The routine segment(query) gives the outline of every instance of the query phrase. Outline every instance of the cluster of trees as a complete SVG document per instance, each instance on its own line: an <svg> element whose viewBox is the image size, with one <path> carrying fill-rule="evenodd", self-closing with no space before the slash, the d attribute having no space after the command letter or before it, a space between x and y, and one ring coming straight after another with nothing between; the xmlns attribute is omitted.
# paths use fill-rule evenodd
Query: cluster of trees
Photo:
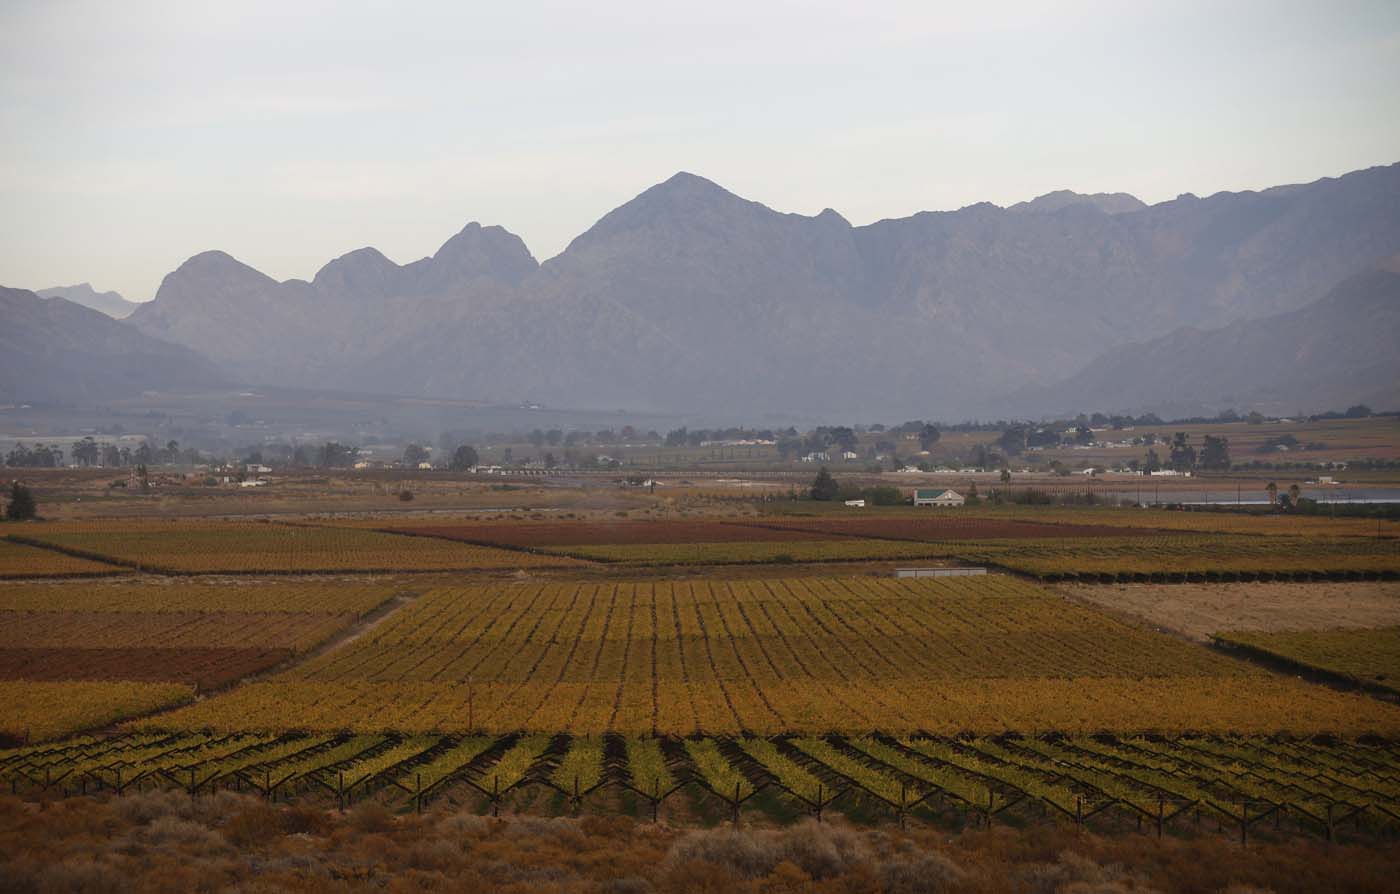
<svg viewBox="0 0 1400 894"><path fill-rule="evenodd" d="M177 441L171 440L163 447L144 441L134 449L128 446L119 447L109 442L100 442L89 436L74 443L71 448L71 461L82 466L116 468L140 465L184 463L194 465L206 462L207 458L197 450L190 448L182 449ZM39 444L32 448L20 443L5 455L5 466L20 468L56 468L65 465L64 450L58 446Z"/></svg>

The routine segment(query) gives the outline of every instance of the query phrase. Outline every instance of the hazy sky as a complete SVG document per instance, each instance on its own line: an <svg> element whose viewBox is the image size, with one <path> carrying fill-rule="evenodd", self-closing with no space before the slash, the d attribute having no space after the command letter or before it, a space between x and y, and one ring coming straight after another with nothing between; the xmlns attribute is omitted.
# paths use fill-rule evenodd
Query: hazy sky
<svg viewBox="0 0 1400 894"><path fill-rule="evenodd" d="M401 264L431 253L469 220L500 224L521 235L539 259L552 256L605 212L683 168L778 209L813 214L830 205L856 224L987 200L1006 205L1056 188L1132 192L1148 201L1302 181L1400 160L1400 2L1092 2L1055 4L812 2L441 3L247 2L222 4L0 0L0 284L33 288L84 281L140 299L151 298L164 274L201 249L221 248L277 278L310 277L325 260L370 243Z"/></svg>

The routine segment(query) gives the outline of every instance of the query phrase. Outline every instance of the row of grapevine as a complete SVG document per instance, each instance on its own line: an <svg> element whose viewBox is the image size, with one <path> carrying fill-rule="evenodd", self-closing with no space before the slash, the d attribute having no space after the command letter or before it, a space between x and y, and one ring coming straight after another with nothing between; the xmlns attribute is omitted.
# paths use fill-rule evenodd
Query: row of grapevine
<svg viewBox="0 0 1400 894"><path fill-rule="evenodd" d="M611 788L639 795L653 810L682 788L717 801L738 817L742 807L761 792L770 792L819 817L827 806L853 798L902 820L913 812L951 810L986 823L1003 813L1054 816L1081 824L1102 813L1163 827L1182 815L1208 816L1246 831L1267 818L1330 835L1342 820L1400 824L1400 745L1387 742L1265 739L1240 737L1131 738L765 737L697 738L527 736L471 737L368 735L283 735L190 733L81 739L59 746L34 746L0 751L0 779L14 792L64 794L178 787L193 795L225 788L252 790L272 799L330 793L344 803L378 793L417 805L464 790L497 809L511 792L534 785L554 789L576 808L594 793Z"/></svg>

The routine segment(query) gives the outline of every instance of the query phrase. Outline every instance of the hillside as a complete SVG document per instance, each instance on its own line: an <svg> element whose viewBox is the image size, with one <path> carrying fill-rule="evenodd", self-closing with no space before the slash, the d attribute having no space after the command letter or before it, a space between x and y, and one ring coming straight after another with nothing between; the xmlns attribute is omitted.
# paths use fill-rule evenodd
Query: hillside
<svg viewBox="0 0 1400 894"><path fill-rule="evenodd" d="M1095 360L1077 374L1049 388L1025 390L1011 402L1011 412L1029 414L1090 411L1160 411L1190 413L1234 407L1252 407L1284 413L1333 409L1360 402L1380 408L1400 405L1400 271L1377 269L1346 279L1323 298L1299 310L1204 331L1188 327L1148 342L1120 346Z"/></svg>
<svg viewBox="0 0 1400 894"><path fill-rule="evenodd" d="M141 304L129 301L115 291L98 292L87 282L75 285L37 290L35 293L45 298L62 298L74 303L99 311L115 319L122 319L130 315Z"/></svg>
<svg viewBox="0 0 1400 894"><path fill-rule="evenodd" d="M141 331L204 351L232 375L252 382L579 406L706 410L748 415L788 411L834 415L953 415L982 412L996 396L1071 375L1108 349L1165 336L1183 327L1208 329L1300 309L1340 281L1400 248L1400 164L1301 185L1144 205L1129 195L1056 193L1007 209L985 204L855 227L830 208L813 217L777 212L691 174L678 174L610 212L554 258L538 266L520 239L497 227L470 225L429 258L401 266L368 247L328 263L311 281L278 282L218 251L196 256L167 277L155 299L129 318Z"/></svg>
<svg viewBox="0 0 1400 894"><path fill-rule="evenodd" d="M6 324L0 328L0 399L10 402L40 402L86 404L137 394L145 390L190 390L227 384L229 379L206 360L189 349L153 338L100 312L60 298L45 299L30 291L0 287L0 316Z"/></svg>

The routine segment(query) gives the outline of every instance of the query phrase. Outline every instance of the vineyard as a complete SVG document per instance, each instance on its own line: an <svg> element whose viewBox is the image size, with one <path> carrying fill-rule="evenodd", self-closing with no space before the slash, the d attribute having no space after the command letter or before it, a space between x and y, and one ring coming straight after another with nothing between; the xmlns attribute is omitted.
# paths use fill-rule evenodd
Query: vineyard
<svg viewBox="0 0 1400 894"><path fill-rule="evenodd" d="M1392 579L1400 574L1400 542L1356 538L1316 539L1214 535L1170 535L1130 538L1076 539L956 544L955 557L966 562L994 564L1048 581L1137 582L1268 580Z"/></svg>
<svg viewBox="0 0 1400 894"><path fill-rule="evenodd" d="M851 539L777 541L760 537L753 541L647 544L594 544L549 548L550 552L579 559L633 565L765 564L769 563L877 561L953 557L957 552L949 544Z"/></svg>
<svg viewBox="0 0 1400 894"><path fill-rule="evenodd" d="M505 522L441 523L387 526L382 530L443 538L465 542L519 548L539 548L592 545L723 543L737 541L782 541L832 539L823 535L763 525L752 525L735 521L620 521L615 523L579 522Z"/></svg>
<svg viewBox="0 0 1400 894"><path fill-rule="evenodd" d="M544 734L801 732L882 730L890 733L1119 730L1382 733L1400 731L1400 709L1366 698L1306 685L1080 607L1014 577L994 575L956 579L806 578L734 581L544 582L434 589L349 645L278 674L141 723L147 729L291 730L504 733L520 730Z"/></svg>
<svg viewBox="0 0 1400 894"><path fill-rule="evenodd" d="M193 694L192 688L186 684L113 680L62 682L0 679L0 738L39 741L62 737L76 731L101 727L127 717L142 715L189 700Z"/></svg>
<svg viewBox="0 0 1400 894"><path fill-rule="evenodd" d="M432 538L400 536L362 529L264 523L187 521L129 522L119 528L103 523L63 523L26 529L24 536L10 535L10 540L48 548L77 558L104 562L149 572L179 574L242 573L387 572L499 570L543 566L569 566L577 563L565 557L540 556Z"/></svg>
<svg viewBox="0 0 1400 894"><path fill-rule="evenodd" d="M1227 646L1254 652L1304 668L1320 671L1366 685L1400 693L1400 626L1378 629L1350 629L1276 632L1238 631L1215 634L1216 641Z"/></svg>
<svg viewBox="0 0 1400 894"><path fill-rule="evenodd" d="M819 815L828 810L903 822L907 817L979 824L1044 820L1103 827L1166 830L1207 824L1244 837L1261 826L1291 828L1329 837L1365 826L1394 832L1400 824L1400 747L1375 741L1238 736L946 737L919 735L720 737L699 738L539 735L262 734L201 732L132 734L0 750L0 785L27 796L173 788L195 796L225 789L251 791L273 800L318 799L342 806L370 798L416 810L441 797L497 812L532 787L553 796L558 809L576 810L586 803L656 815L679 801L689 810L705 802L738 818L745 807Z"/></svg>
<svg viewBox="0 0 1400 894"><path fill-rule="evenodd" d="M6 709L0 712L0 734L50 736L101 725L185 699L194 690L213 689L279 665L320 645L396 595L399 589L391 585L336 582L287 582L230 584L185 580L137 585L124 582L13 584L0 593L0 680L6 688ZM99 703L110 690L109 704Z"/></svg>
<svg viewBox="0 0 1400 894"><path fill-rule="evenodd" d="M90 559L67 555L0 538L0 579L51 577L87 577L122 573L124 569Z"/></svg>

